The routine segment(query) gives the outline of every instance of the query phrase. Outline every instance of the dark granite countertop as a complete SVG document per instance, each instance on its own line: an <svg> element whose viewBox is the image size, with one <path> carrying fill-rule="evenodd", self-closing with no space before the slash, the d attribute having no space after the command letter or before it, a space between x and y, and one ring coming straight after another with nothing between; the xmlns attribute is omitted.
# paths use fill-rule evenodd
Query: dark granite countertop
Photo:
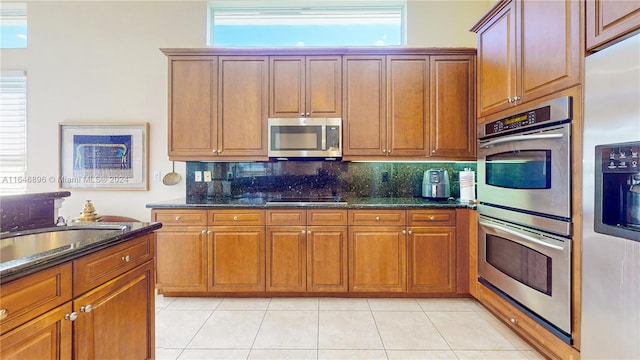
<svg viewBox="0 0 640 360"><path fill-rule="evenodd" d="M378 208L401 209L456 208L475 208L475 205L457 200L431 200L419 197L401 198L392 197L378 198L371 198L367 197L357 198L344 198L337 202L273 202L262 197L243 197L241 198L204 198L192 199L182 198L146 204L147 208L159 209L182 208L204 209L219 208L281 208L285 207L290 208L333 208L356 209Z"/></svg>
<svg viewBox="0 0 640 360"><path fill-rule="evenodd" d="M69 225L69 229L92 228L103 226L121 225L121 229L109 231L104 234L93 235L71 243L57 245L47 249L43 246L33 252L20 252L19 258L13 259L7 261L3 260L0 264L0 283L8 282L24 276L80 257L112 246L151 232L162 227L161 223L155 222L151 223L143 222L121 223L112 223L100 222L98 223L80 223ZM10 247L18 247L21 236L26 236L45 233L52 230L58 230L64 233L60 228L47 228L2 234L0 241L0 247L9 252Z"/></svg>

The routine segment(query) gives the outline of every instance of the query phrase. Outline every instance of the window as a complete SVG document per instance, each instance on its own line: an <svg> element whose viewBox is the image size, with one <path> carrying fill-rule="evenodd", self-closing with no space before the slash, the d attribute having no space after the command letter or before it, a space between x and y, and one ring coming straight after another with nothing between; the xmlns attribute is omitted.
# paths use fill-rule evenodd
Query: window
<svg viewBox="0 0 640 360"><path fill-rule="evenodd" d="M26 3L0 3L0 48L27 48L27 7Z"/></svg>
<svg viewBox="0 0 640 360"><path fill-rule="evenodd" d="M27 189L26 174L26 74L21 71L10 72L4 70L0 75L0 195L25 193Z"/></svg>
<svg viewBox="0 0 640 360"><path fill-rule="evenodd" d="M235 8L218 6L214 4L210 6L210 22L209 45L222 46L268 46L273 47L290 46L384 46L404 44L403 28L404 14L404 4L396 2L394 6L322 7L286 8Z"/></svg>

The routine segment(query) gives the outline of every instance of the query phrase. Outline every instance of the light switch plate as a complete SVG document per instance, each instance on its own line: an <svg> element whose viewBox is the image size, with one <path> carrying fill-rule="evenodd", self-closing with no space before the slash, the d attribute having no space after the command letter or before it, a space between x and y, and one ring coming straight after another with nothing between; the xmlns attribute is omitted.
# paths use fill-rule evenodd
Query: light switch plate
<svg viewBox="0 0 640 360"><path fill-rule="evenodd" d="M195 176L195 182L202 182L202 171L196 171L194 172Z"/></svg>
<svg viewBox="0 0 640 360"><path fill-rule="evenodd" d="M212 176L211 171L204 171L204 181L207 182L211 182L212 180Z"/></svg>

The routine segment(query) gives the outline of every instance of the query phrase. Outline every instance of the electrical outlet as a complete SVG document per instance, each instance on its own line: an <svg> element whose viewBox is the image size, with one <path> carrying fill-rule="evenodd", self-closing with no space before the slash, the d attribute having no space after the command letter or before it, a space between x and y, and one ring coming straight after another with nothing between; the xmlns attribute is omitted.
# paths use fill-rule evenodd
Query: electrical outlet
<svg viewBox="0 0 640 360"><path fill-rule="evenodd" d="M212 180L212 176L211 171L204 171L204 181L207 182L211 182Z"/></svg>
<svg viewBox="0 0 640 360"><path fill-rule="evenodd" d="M155 171L154 174L154 181L157 182L161 181L161 171Z"/></svg>
<svg viewBox="0 0 640 360"><path fill-rule="evenodd" d="M202 171L196 171L194 172L195 176L195 182L202 182Z"/></svg>

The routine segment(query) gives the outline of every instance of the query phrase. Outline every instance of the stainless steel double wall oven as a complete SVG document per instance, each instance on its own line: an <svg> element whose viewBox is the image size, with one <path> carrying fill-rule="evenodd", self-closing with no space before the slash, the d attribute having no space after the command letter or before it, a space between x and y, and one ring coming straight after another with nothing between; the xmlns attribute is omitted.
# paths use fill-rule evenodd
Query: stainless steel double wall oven
<svg viewBox="0 0 640 360"><path fill-rule="evenodd" d="M571 135L572 97L562 97L545 102L510 116L478 125L478 184L479 238L478 271L481 282L522 310L566 342L571 343Z"/></svg>

